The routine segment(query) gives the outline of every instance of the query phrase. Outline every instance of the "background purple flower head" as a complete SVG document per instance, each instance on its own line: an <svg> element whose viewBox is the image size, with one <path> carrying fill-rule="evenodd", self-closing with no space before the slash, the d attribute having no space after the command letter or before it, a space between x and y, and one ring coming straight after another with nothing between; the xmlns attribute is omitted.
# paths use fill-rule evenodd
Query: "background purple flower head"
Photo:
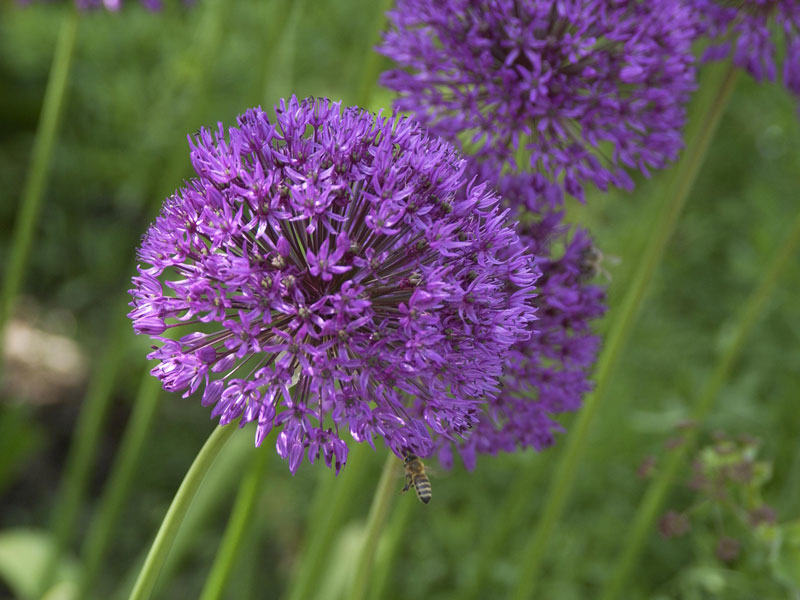
<svg viewBox="0 0 800 600"><path fill-rule="evenodd" d="M361 443L381 436L395 453L429 454L440 437L455 440L474 426L486 401L498 394L499 380L510 346L529 337L534 315L532 289L539 272L486 185L467 182L463 161L450 144L429 135L410 119L376 115L325 100L281 101L274 123L259 109L248 110L226 134L221 123L214 134L204 129L190 142L192 163L198 176L166 200L160 216L145 234L138 256L143 264L134 280L132 317L136 332L148 334L162 342L149 357L161 361L152 371L167 390L191 394L202 388L202 401L222 423L257 421L256 444L278 426L277 451L295 472L306 453L312 463L319 456L338 470L348 454L340 429ZM180 325L191 332L175 340L162 336L166 329Z"/></svg>
<svg viewBox="0 0 800 600"><path fill-rule="evenodd" d="M777 53L776 40L782 35L784 39L783 82L793 94L800 96L800 3L796 0L740 0L735 2L728 0L692 0L701 20L701 33L713 39L704 56L704 60L716 60L731 56L735 64L748 72L758 81L768 80L775 81L777 73Z"/></svg>
<svg viewBox="0 0 800 600"><path fill-rule="evenodd" d="M675 158L681 146L681 129L686 118L684 105L695 83L691 42L694 35L693 16L681 0L644 1L552 0L398 0L396 9L388 14L392 25L378 50L398 63L399 68L383 74L381 83L401 94L395 107L409 112L438 135L460 143L467 152L492 165L498 176L510 162L513 171L530 171L553 205L561 201L564 191L582 199L584 182L592 182L605 191L610 184L630 189L632 182L625 168L637 169L646 174Z"/></svg>
<svg viewBox="0 0 800 600"><path fill-rule="evenodd" d="M478 453L493 454L531 447L538 451L554 444L555 434L564 430L553 416L580 409L583 395L593 387L589 379L600 345L600 338L592 333L592 323L606 313L604 288L591 282L602 268L598 263L598 252L587 232L563 224L563 213L543 211L525 215L526 222L517 226L520 243L535 255L541 273L534 302L537 308L536 333L516 343L507 356L500 394L491 398L472 434L455 445L468 468L473 468ZM532 188L519 187L519 179L503 178L496 183L504 200L539 211L541 199ZM452 463L452 445L443 440L439 447L440 461L446 465Z"/></svg>

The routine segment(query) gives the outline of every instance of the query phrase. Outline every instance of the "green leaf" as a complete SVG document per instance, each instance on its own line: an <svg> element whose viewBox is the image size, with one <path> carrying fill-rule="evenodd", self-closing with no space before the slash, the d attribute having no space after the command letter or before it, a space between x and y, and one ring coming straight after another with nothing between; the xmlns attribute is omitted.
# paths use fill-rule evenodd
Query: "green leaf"
<svg viewBox="0 0 800 600"><path fill-rule="evenodd" d="M796 592L800 591L800 519L778 526L779 532L772 557L772 566L773 572L777 578L790 587Z"/></svg>
<svg viewBox="0 0 800 600"><path fill-rule="evenodd" d="M40 578L49 556L53 549L53 539L49 533L39 530L19 528L0 532L0 576L18 598L32 598L36 593ZM70 557L63 557L57 566L53 585L46 593L43 600L72 600L75 596L79 574L79 566L76 560Z"/></svg>

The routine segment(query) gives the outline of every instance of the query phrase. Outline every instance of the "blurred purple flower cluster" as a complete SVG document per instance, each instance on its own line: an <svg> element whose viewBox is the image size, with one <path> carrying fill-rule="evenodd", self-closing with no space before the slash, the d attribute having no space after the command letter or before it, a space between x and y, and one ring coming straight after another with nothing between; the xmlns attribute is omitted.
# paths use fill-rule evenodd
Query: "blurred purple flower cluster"
<svg viewBox="0 0 800 600"><path fill-rule="evenodd" d="M585 183L591 182L604 191L611 185L628 189L634 185L627 169L648 173L675 159L682 145L681 129L685 121L685 103L696 82L691 45L695 35L694 16L683 0L640 1L574 0L398 0L395 10L388 13L392 27L377 50L397 62L398 68L383 74L382 83L400 94L394 106L411 114L434 133L459 144L464 151L495 173L493 179L520 173L554 207L562 202L564 192L583 199Z"/></svg>
<svg viewBox="0 0 800 600"><path fill-rule="evenodd" d="M570 233L569 228L561 223L562 214L552 213L547 217L518 226L521 244L533 252L542 275L537 283L537 295L534 301L537 309L536 333L513 346L505 361L502 392L491 398L471 436L465 438L457 447L467 467L473 468L478 453L494 454L532 447L538 451L555 443L554 433L564 430L552 416L560 413L578 410L584 394L592 388L588 379L599 347L600 338L592 333L591 323L605 313L603 288L589 283L594 275L592 254L596 251L586 231L578 229ZM439 452L440 461L447 467L453 462L450 445L443 445ZM558 257L556 247L561 247Z"/></svg>
<svg viewBox="0 0 800 600"><path fill-rule="evenodd" d="M782 75L784 84L794 94L800 96L800 3L796 0L742 0L735 2L720 0L692 0L695 9L699 14L702 28L701 33L711 39L712 45L706 49L704 60L719 60L730 56L735 64L749 73L758 81L776 81L778 54L775 38L783 37L783 55Z"/></svg>
<svg viewBox="0 0 800 600"><path fill-rule="evenodd" d="M202 392L202 401L223 424L257 422L256 445L274 428L278 428L277 449L295 473L305 454L311 462L320 456L338 471L348 455L341 428L360 443L381 436L396 454L429 455L442 440L460 441L477 424L486 402L496 399L511 347L528 339L535 324L534 285L540 273L532 256L517 236L493 191L465 177L465 164L453 147L405 118L388 118L323 100L292 100L277 107L274 123L260 109L248 110L226 134L221 124L214 134L204 129L190 142L192 163L198 176L166 200L160 216L146 233L139 250L140 270L134 281L132 312L135 330L161 342L149 357L160 361L153 371L168 391ZM179 340L162 335L171 327L181 327Z"/></svg>

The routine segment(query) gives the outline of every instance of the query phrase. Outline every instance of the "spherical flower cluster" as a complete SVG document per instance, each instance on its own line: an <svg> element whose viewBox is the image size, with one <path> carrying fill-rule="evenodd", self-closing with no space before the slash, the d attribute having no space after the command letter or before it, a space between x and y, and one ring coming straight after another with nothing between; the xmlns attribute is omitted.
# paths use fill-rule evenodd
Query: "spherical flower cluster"
<svg viewBox="0 0 800 600"><path fill-rule="evenodd" d="M500 451L510 452L529 447L541 450L555 443L555 434L564 430L553 417L560 413L579 410L583 395L591 389L589 378L600 344L600 338L593 334L591 327L593 321L605 313L603 287L591 283L603 266L598 264L601 257L588 234L582 229L572 230L562 223L563 214L550 212L519 226L520 242L534 253L542 274L538 282L535 304L537 308L536 334L515 344L506 359L501 392L490 400L471 436L460 441L456 446L467 467L473 467L478 453L495 454ZM446 466L452 462L452 444L442 443L439 449L439 460ZM501 188L512 191L499 181Z"/></svg>
<svg viewBox="0 0 800 600"><path fill-rule="evenodd" d="M347 431L359 443L381 437L396 454L430 455L439 439L457 440L477 424L482 408L499 393L499 381L511 347L530 336L535 317L533 292L538 273L533 257L522 247L493 191L464 177L465 163L451 145L429 135L409 118L388 118L323 100L298 100L282 101L272 122L259 108L246 112L226 134L221 123L214 135L205 129L190 141L192 163L198 176L165 201L161 214L145 235L138 254L142 264L134 283L131 317L137 332L151 335L160 342L149 357L160 361L152 371L168 391L202 392L202 401L223 424L256 422L256 444L277 427L277 451L294 473L306 454L311 462L320 456L338 471L348 452L339 430ZM178 340L162 334L178 326Z"/></svg>
<svg viewBox="0 0 800 600"><path fill-rule="evenodd" d="M626 169L636 169L645 174L674 160L682 144L680 132L685 120L685 103L696 82L690 45L694 37L693 17L682 0L623 0L612 2L605 0L400 0L389 16L392 27L377 50L397 62L399 68L383 74L382 84L400 93L396 108L408 111L431 130L492 165L496 172L532 172L536 184L554 205L562 201L563 191L582 199L584 182L592 182L605 191L610 184L628 189L634 185Z"/></svg>
<svg viewBox="0 0 800 600"><path fill-rule="evenodd" d="M800 96L800 2L792 0L693 0L694 8L700 16L702 34L712 39L712 45L705 51L704 60L724 59L731 55L733 63L749 72L757 81L775 81L777 73L777 53L775 39L782 32L784 38L783 79L785 85L794 94Z"/></svg>

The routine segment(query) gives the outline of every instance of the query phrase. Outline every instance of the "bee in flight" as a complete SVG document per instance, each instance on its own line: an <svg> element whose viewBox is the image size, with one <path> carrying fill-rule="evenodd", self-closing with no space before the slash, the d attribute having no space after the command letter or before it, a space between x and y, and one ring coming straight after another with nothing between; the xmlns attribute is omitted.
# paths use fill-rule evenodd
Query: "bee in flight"
<svg viewBox="0 0 800 600"><path fill-rule="evenodd" d="M587 281L602 275L607 281L611 281L611 275L604 264L617 265L621 260L617 257L604 255L595 245L582 249L579 265L582 278Z"/></svg>
<svg viewBox="0 0 800 600"><path fill-rule="evenodd" d="M427 475L426 476L425 468L420 458L413 454L408 453L404 455L404 460L403 464L405 472L406 485L401 492L405 492L413 485L420 501L426 504L430 502L432 496L431 491L431 485Z"/></svg>

